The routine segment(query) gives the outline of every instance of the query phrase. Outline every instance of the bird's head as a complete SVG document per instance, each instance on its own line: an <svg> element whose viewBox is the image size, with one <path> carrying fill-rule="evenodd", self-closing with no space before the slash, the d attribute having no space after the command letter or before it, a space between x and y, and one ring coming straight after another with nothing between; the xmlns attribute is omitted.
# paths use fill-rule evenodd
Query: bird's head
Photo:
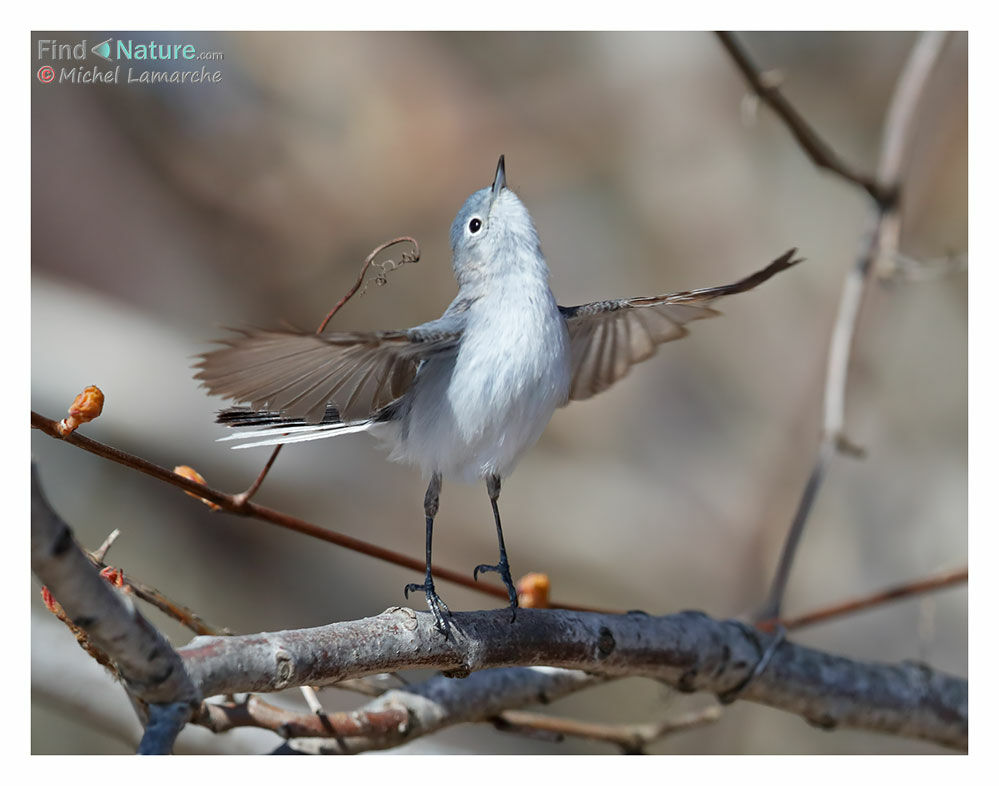
<svg viewBox="0 0 999 786"><path fill-rule="evenodd" d="M539 262L547 276L547 268L541 255L539 238L528 210L514 192L507 187L504 156L500 156L492 185L474 192L466 201L455 218L450 231L453 267L460 284L478 276L499 275L525 265L537 269Z"/></svg>

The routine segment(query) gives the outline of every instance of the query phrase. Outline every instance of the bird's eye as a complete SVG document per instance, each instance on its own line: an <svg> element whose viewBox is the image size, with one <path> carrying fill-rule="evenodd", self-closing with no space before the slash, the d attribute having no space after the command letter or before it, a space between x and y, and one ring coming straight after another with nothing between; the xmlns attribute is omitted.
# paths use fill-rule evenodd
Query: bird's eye
<svg viewBox="0 0 999 786"><path fill-rule="evenodd" d="M478 233L482 226L482 221L478 218L473 218L469 223L468 228L471 233Z"/></svg>

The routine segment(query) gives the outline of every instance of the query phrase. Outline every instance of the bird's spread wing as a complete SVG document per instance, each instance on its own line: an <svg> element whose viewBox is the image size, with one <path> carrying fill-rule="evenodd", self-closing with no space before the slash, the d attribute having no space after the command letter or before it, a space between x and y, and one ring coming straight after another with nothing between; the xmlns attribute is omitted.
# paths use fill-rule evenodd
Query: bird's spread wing
<svg viewBox="0 0 999 786"><path fill-rule="evenodd" d="M750 290L782 271L802 260L793 258L796 249L792 249L763 269L733 284L657 296L632 298L592 303L573 307L558 307L566 321L570 340L572 377L569 400L583 400L601 392L626 375L631 366L652 356L659 344L681 338L687 334L686 323L720 314L708 305L717 298Z"/></svg>
<svg viewBox="0 0 999 786"><path fill-rule="evenodd" d="M218 341L225 346L200 356L195 377L213 394L247 404L253 409L279 413L288 418L303 418L308 423L318 423L326 413L328 403L335 407L344 422L364 419L406 392L414 379L419 362L428 357L454 350L461 335L461 326L429 324L406 331L352 332L318 334L288 330L237 329L232 336Z"/></svg>

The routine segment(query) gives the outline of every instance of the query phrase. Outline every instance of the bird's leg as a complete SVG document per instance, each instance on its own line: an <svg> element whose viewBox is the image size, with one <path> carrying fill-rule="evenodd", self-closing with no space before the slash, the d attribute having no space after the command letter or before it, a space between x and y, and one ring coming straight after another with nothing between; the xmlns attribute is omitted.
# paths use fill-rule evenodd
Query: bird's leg
<svg viewBox="0 0 999 786"><path fill-rule="evenodd" d="M496 526L500 557L497 565L481 564L476 566L473 572L473 578L477 581L479 572L498 572L507 590L510 602L511 616L511 622L515 620L518 603L517 592L511 577L509 565L506 553L498 506L498 499L500 491L501 481L499 475L489 475L486 480L487 488L493 511Z"/></svg>
<svg viewBox="0 0 999 786"><path fill-rule="evenodd" d="M432 576L431 567L432 535L434 519L438 511L442 478L439 473L434 473L427 488L424 505L426 520L426 565L425 584L412 583L405 586L404 593L407 599L410 592L420 591L425 593L426 599L429 607L434 616L437 628L447 637L449 630L449 623L443 614L452 615L446 604L436 593Z"/></svg>

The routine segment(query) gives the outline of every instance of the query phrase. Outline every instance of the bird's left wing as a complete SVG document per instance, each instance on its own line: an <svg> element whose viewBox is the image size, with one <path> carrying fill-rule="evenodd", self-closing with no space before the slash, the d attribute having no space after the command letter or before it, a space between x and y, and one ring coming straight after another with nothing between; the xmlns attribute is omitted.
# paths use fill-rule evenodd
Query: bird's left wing
<svg viewBox="0 0 999 786"><path fill-rule="evenodd" d="M319 334L289 330L241 329L219 342L225 346L200 356L195 377L213 394L248 404L252 409L280 413L288 418L303 418L308 423L318 423L326 413L327 404L334 406L344 422L363 419L404 394L415 377L419 361L429 357L455 350L464 326L454 319L442 320L404 331L350 332Z"/></svg>
<svg viewBox="0 0 999 786"><path fill-rule="evenodd" d="M792 249L763 269L732 284L655 296L605 301L570 307L558 306L567 324L570 341L572 377L569 400L583 400L601 392L626 375L631 366L652 356L659 344L681 338L687 334L686 323L720 314L708 305L718 298L750 290L802 260L793 258L796 249Z"/></svg>

